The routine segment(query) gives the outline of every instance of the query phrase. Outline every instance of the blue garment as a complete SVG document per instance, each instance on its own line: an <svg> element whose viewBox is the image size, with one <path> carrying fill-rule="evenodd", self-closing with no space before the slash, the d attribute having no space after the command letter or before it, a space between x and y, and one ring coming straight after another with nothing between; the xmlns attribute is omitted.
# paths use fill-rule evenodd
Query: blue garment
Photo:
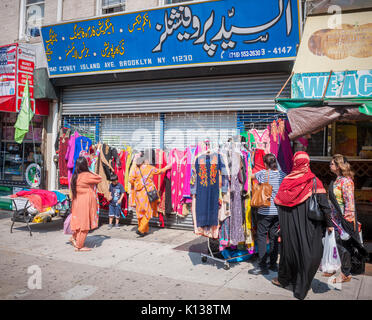
<svg viewBox="0 0 372 320"><path fill-rule="evenodd" d="M57 198L57 202L60 203L61 203L67 199L67 196L58 191L52 191L56 194Z"/></svg>
<svg viewBox="0 0 372 320"><path fill-rule="evenodd" d="M84 150L87 152L89 152L89 148L91 147L92 143L91 139L88 138L84 136L79 136L79 137L75 139L74 159L74 163L73 172L74 172L76 164L76 160L79 158L80 152Z"/></svg>
<svg viewBox="0 0 372 320"><path fill-rule="evenodd" d="M214 226L218 226L219 195L219 183L220 171L222 175L222 192L227 192L228 183L226 167L220 154L216 153L208 154L204 154L198 157L195 162L196 182L196 188L191 192L196 192L196 219L197 227Z"/></svg>
<svg viewBox="0 0 372 320"><path fill-rule="evenodd" d="M110 203L109 206L109 217L111 217L120 218L121 210L121 206L119 205L114 205Z"/></svg>
<svg viewBox="0 0 372 320"><path fill-rule="evenodd" d="M278 211L274 201L275 198L281 183L286 175L283 171L279 170L269 170L269 184L273 186L272 194L271 197L270 201L271 205L270 207L262 207L258 208L258 214L267 215L278 215ZM256 173L256 178L260 184L268 181L267 178L267 170L262 170Z"/></svg>

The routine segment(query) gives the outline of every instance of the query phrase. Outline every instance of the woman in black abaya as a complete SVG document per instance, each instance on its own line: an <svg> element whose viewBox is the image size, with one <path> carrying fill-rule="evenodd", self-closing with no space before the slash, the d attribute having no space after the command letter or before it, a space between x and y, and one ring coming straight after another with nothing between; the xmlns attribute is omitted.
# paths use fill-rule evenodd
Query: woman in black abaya
<svg viewBox="0 0 372 320"><path fill-rule="evenodd" d="M294 289L294 296L299 299L304 299L311 286L312 281L319 267L323 253L323 248L322 239L326 226L329 232L333 231L333 227L331 219L331 212L325 190L322 183L310 170L310 158L306 152L297 152L294 157L294 165L292 171L283 181L278 191L275 202L278 206L279 220L281 235L281 245L278 278L272 280L272 283L281 287L285 287L292 284ZM316 178L316 197L320 208L324 215L325 220L321 222L309 219L308 214L310 197L313 191L313 179Z"/></svg>

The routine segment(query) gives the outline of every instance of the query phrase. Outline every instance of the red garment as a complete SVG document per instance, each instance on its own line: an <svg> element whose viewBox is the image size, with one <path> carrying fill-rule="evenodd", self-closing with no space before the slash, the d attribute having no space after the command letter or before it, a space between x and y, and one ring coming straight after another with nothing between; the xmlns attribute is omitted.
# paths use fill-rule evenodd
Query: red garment
<svg viewBox="0 0 372 320"><path fill-rule="evenodd" d="M266 168L264 164L263 158L265 155L265 154L264 150L260 149L256 149L255 151L254 160L254 166L252 170L253 175L254 174L262 170L265 170Z"/></svg>
<svg viewBox="0 0 372 320"><path fill-rule="evenodd" d="M59 176L60 184L63 185L68 185L68 173L67 162L65 158L68 146L69 140L68 136L67 138L65 133L63 133L59 138L59 148L58 152L59 156L58 160L59 172Z"/></svg>
<svg viewBox="0 0 372 320"><path fill-rule="evenodd" d="M112 165L115 173L118 177L118 182L123 186L125 185L124 181L125 181L126 160L128 152L124 151L122 151L118 154L120 163L116 163L115 158L114 159ZM123 212L125 216L127 216L128 210L128 200L127 193L124 193L124 196L121 203L121 207Z"/></svg>
<svg viewBox="0 0 372 320"><path fill-rule="evenodd" d="M294 161L293 168L290 174L284 178L280 186L274 201L277 205L281 205L289 207L293 207L307 200L312 194L313 180L315 176L310 169L310 156L305 152L301 151L294 154ZM316 177L317 193L327 193L321 181Z"/></svg>
<svg viewBox="0 0 372 320"><path fill-rule="evenodd" d="M23 197L28 199L31 204L34 208L40 212L43 212L44 210L43 206L42 205L42 201L40 196L35 194L32 194L28 195L24 195ZM15 197L15 195L11 196L14 197Z"/></svg>
<svg viewBox="0 0 372 320"><path fill-rule="evenodd" d="M53 206L57 204L57 197L55 193L47 190L31 189L33 190L27 191L22 191L18 192L14 195L11 196L14 197L26 197L30 195L36 195L40 196L42 208L52 207Z"/></svg>

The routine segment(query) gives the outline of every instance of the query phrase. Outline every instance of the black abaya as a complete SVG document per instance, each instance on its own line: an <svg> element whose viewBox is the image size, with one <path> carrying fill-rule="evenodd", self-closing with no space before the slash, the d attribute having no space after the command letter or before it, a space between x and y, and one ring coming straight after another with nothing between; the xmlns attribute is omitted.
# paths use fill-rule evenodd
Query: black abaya
<svg viewBox="0 0 372 320"><path fill-rule="evenodd" d="M327 199L326 194L317 194L317 197L319 205L325 215L325 222L318 222L309 219L307 215L310 199L294 207L290 207L278 206L279 221L281 232L281 243L280 258L278 276L278 281L285 287L292 283L294 287L294 296L299 299L304 299L311 286L312 281L319 267L323 253L323 248L322 239L326 226L332 227L332 223L330 219L331 210Z"/></svg>

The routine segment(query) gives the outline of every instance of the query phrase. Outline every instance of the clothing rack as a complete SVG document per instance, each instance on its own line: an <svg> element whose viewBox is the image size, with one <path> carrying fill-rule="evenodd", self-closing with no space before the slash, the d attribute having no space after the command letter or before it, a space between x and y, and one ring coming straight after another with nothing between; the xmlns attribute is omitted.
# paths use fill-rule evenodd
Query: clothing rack
<svg viewBox="0 0 372 320"><path fill-rule="evenodd" d="M213 252L210 246L210 239L208 236L208 246L209 254L201 253L201 261L204 263L206 263L208 259L210 259L224 264L224 270L228 270L230 269L230 265L229 261L235 259L246 256L251 255L250 253L245 254L224 259L215 257L215 253L216 254L220 252Z"/></svg>

